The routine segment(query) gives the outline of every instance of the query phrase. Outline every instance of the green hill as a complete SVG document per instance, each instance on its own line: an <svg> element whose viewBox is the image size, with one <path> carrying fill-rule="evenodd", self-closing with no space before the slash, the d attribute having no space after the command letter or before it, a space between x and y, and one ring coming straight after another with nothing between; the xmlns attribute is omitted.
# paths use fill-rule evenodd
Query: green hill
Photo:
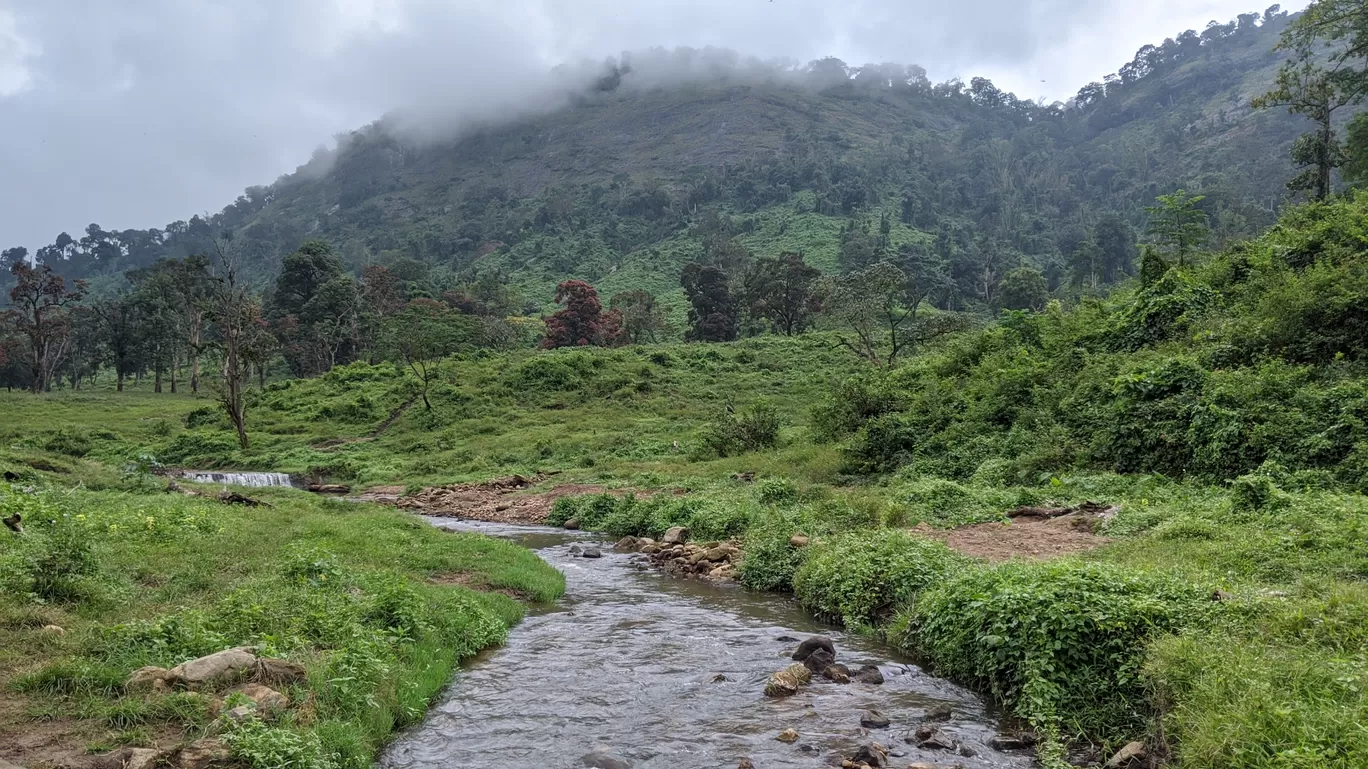
<svg viewBox="0 0 1368 769"><path fill-rule="evenodd" d="M212 237L230 231L264 285L284 255L314 236L331 241L353 270L369 263L400 265L440 285L488 272L521 288L528 301L545 306L556 283L570 276L597 282L606 296L626 288L676 292L682 264L732 239L761 256L797 250L826 271L857 265L908 243L934 250L954 268L955 288L937 300L947 308L992 304L997 280L1021 263L1037 266L1057 285L1067 280L1074 251L1103 215L1114 211L1138 229L1154 196L1182 187L1204 193L1217 244L1272 224L1292 170L1286 153L1302 122L1281 112L1253 113L1248 102L1271 82L1279 59L1273 51L1287 14L1250 15L1144 49L1105 84L1088 85L1070 105L1045 105L1018 99L982 79L932 85L919 67L850 67L830 58L796 71L734 69L666 87L645 87L627 56L592 93L577 95L570 107L437 141L413 139L393 118L365 127L270 186L254 187L217 215L169 224L164 230L108 231L92 224L84 238L61 237L38 255L71 277L112 276L163 258L210 250Z"/></svg>

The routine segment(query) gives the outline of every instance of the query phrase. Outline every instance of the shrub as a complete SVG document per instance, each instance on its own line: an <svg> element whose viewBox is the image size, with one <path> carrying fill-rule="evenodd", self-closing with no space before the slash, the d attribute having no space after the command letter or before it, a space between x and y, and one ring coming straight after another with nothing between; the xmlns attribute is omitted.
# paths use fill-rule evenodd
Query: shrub
<svg viewBox="0 0 1368 769"><path fill-rule="evenodd" d="M790 504L798 500L798 489L790 480L783 478L763 479L758 485L757 497L762 504L780 505Z"/></svg>
<svg viewBox="0 0 1368 769"><path fill-rule="evenodd" d="M249 719L235 726L224 735L224 740L234 755L256 769L332 769L336 766L335 757L326 756L317 735L268 725L256 719Z"/></svg>
<svg viewBox="0 0 1368 769"><path fill-rule="evenodd" d="M808 548L796 548L789 542L796 528L784 519L773 519L751 528L746 534L744 545L744 557L738 569L738 580L745 586L755 590L791 592L793 576L802 564L808 552Z"/></svg>
<svg viewBox="0 0 1368 769"><path fill-rule="evenodd" d="M737 414L723 414L713 421L705 430L702 440L706 449L720 458L775 447L778 443L780 423L777 411L770 404L758 403Z"/></svg>
<svg viewBox="0 0 1368 769"><path fill-rule="evenodd" d="M194 429L203 427L220 428L226 428L230 426L223 408L205 405L197 408L187 413L184 419L185 428Z"/></svg>
<svg viewBox="0 0 1368 769"><path fill-rule="evenodd" d="M158 454L165 462L209 466L220 464L238 448L236 440L230 433L208 433L196 431L180 433Z"/></svg>
<svg viewBox="0 0 1368 769"><path fill-rule="evenodd" d="M955 579L924 592L899 623L902 644L926 656L938 673L985 690L1037 726L1049 726L1065 713L1074 721L1065 727L1088 737L1122 737L1142 728L1147 715L1142 709L1145 693L1139 676L1149 640L1197 621L1212 605L1209 591L1114 566L1058 561L1039 563L1014 562L983 569L963 570Z"/></svg>
<svg viewBox="0 0 1368 769"><path fill-rule="evenodd" d="M887 414L869 420L842 449L842 472L854 474L876 474L890 472L911 461L916 449L916 427L910 420L898 414Z"/></svg>
<svg viewBox="0 0 1368 769"><path fill-rule="evenodd" d="M818 440L831 441L855 432L870 420L897 411L903 402L897 389L891 385L885 377L876 374L847 378L817 406L812 411L813 433Z"/></svg>
<svg viewBox="0 0 1368 769"><path fill-rule="evenodd" d="M42 447L47 451L77 458L83 457L90 453L92 446L90 438L83 433L62 429L51 434L44 440Z"/></svg>
<svg viewBox="0 0 1368 769"><path fill-rule="evenodd" d="M889 617L899 608L912 600L924 589L966 566L967 560L939 542L916 537L897 530L855 532L837 536L824 543L814 545L793 579L794 592L803 605L818 615L839 620L849 625L863 625Z"/></svg>

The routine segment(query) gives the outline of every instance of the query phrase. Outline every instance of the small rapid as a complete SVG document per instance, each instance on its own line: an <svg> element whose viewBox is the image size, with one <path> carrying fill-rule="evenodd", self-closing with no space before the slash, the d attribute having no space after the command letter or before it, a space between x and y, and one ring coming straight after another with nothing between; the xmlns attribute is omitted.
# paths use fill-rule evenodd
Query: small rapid
<svg viewBox="0 0 1368 769"><path fill-rule="evenodd" d="M745 757L759 769L835 766L872 740L891 748L890 766L905 767L914 762L979 769L1034 766L1028 754L996 752L988 743L998 732L998 719L977 695L928 674L895 651L876 642L820 625L785 597L752 593L738 588L664 576L605 546L602 559L581 558L569 553L573 543L600 542L594 534L434 518L437 526L510 538L533 550L567 575L567 593L556 605L533 609L503 647L487 651L460 670L423 722L399 736L378 761L386 769L448 769L459 767L566 769L586 766L581 758L593 751L608 754L637 769L732 769ZM767 676L789 665L795 639L818 633L830 636L846 666L878 665L886 678L884 685L837 684L817 679L796 696L775 700L762 695ZM949 721L935 725L965 746L962 752L922 749L905 741L928 713L946 706L954 713ZM890 729L861 731L861 714L873 707L892 720ZM777 734L791 727L801 736L791 745L776 740Z"/></svg>
<svg viewBox="0 0 1368 769"><path fill-rule="evenodd" d="M295 485L290 475L282 473L234 471L193 471L185 470L172 473L177 477L194 483L217 484L233 486L258 488L271 487L291 487Z"/></svg>

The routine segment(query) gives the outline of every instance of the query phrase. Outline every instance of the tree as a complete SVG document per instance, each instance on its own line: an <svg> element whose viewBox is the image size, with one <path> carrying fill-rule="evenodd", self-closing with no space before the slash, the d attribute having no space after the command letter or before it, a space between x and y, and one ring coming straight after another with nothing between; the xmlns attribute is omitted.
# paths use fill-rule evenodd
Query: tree
<svg viewBox="0 0 1368 769"><path fill-rule="evenodd" d="M715 266L689 263L682 270L681 283L690 304L688 319L690 327L685 335L686 341L722 342L735 340L738 334L739 320L737 310L729 288L727 273Z"/></svg>
<svg viewBox="0 0 1368 769"><path fill-rule="evenodd" d="M460 313L435 300L418 297L388 319L385 329L386 346L394 357L405 364L418 380L419 394L427 411L432 409L429 397L430 386L439 378L441 363L446 357L473 346L479 332L478 322L475 318Z"/></svg>
<svg viewBox="0 0 1368 769"><path fill-rule="evenodd" d="M767 319L773 328L788 336L801 332L807 328L820 307L815 291L820 271L804 262L803 255L795 253L783 253L776 259L760 259L752 264L743 281L742 300L753 317Z"/></svg>
<svg viewBox="0 0 1368 769"><path fill-rule="evenodd" d="M1049 298L1049 289L1045 277L1038 269L1028 266L1022 266L1006 274L1001 283L999 290L1002 307L1011 310L1025 310L1038 311L1042 309Z"/></svg>
<svg viewBox="0 0 1368 769"><path fill-rule="evenodd" d="M218 276L206 306L206 315L213 322L216 333L215 345L221 353L222 363L218 384L218 398L235 429L240 447L246 449L249 445L246 423L247 392L250 388L253 363L260 367L266 351L274 342L267 329L260 304L242 281L238 254L231 240L215 240L215 248L222 273Z"/></svg>
<svg viewBox="0 0 1368 769"><path fill-rule="evenodd" d="M199 254L180 259L160 259L148 267L131 271L126 275L134 287L134 297L142 303L165 338L160 344L169 353L172 392L176 392L180 366L184 361L190 364L190 384L192 392L199 393L201 358L205 349L205 305L213 291L214 281L210 272L209 256ZM167 356L156 354L158 361Z"/></svg>
<svg viewBox="0 0 1368 769"><path fill-rule="evenodd" d="M640 289L634 289L613 295L610 300L610 307L621 314L624 330L631 342L635 344L658 341L657 335L667 333L669 329L666 308L660 306L655 297L647 291Z"/></svg>
<svg viewBox="0 0 1368 769"><path fill-rule="evenodd" d="M890 368L896 360L905 340L904 327L914 316L915 312L909 312L902 306L906 293L907 275L890 262L880 262L869 267L831 279L826 292L826 312L853 336L838 335L838 342L872 364ZM888 350L886 354L881 351L886 344Z"/></svg>
<svg viewBox="0 0 1368 769"><path fill-rule="evenodd" d="M1287 188L1294 192L1305 191L1314 200L1324 199L1331 193L1333 171L1345 163L1345 154L1333 126L1333 117L1337 111L1357 101L1360 96L1334 72L1325 70L1311 60L1303 59L1285 63L1280 69L1273 89L1252 101L1257 110L1285 105L1290 113L1303 114L1316 125L1315 129L1297 138L1293 144L1291 154L1295 163L1304 169L1287 182Z"/></svg>
<svg viewBox="0 0 1368 769"><path fill-rule="evenodd" d="M107 363L114 368L116 379L116 392L124 392L126 378L137 371L143 363L143 352L145 341L142 319L143 304L130 297L120 297L94 304L91 308L100 322Z"/></svg>
<svg viewBox="0 0 1368 769"><path fill-rule="evenodd" d="M355 281L344 273L341 262L334 254L329 244L320 240L309 240L283 259L268 308L269 316L276 327L287 363L297 376L309 376L327 371L337 364L352 359L360 337L360 293Z"/></svg>
<svg viewBox="0 0 1368 769"><path fill-rule="evenodd" d="M1172 194L1159 196L1156 200L1157 205L1145 208L1151 217L1146 231L1155 242L1181 266L1186 266L1191 253L1206 243L1209 233L1207 214L1197 206L1206 196L1193 196L1181 189Z"/></svg>
<svg viewBox="0 0 1368 769"><path fill-rule="evenodd" d="M1101 265L1101 279L1107 283L1113 283L1133 271L1137 250L1135 231L1118 213L1108 213L1101 216L1093 227L1092 240L1098 249Z"/></svg>
<svg viewBox="0 0 1368 769"><path fill-rule="evenodd" d="M541 346L546 349L570 346L618 346L626 341L622 313L614 309L604 314L596 289L585 281L569 280L558 285L554 301L563 307L551 316L544 319L546 330Z"/></svg>
<svg viewBox="0 0 1368 769"><path fill-rule="evenodd" d="M35 394L50 389L53 375L62 360L71 330L68 309L84 297L86 290L84 281L76 281L71 289L67 288L65 279L54 272L50 266L31 267L23 260L10 266L15 283L9 294L12 307L8 314L15 329L26 341L27 353L25 362L31 373L31 389Z"/></svg>

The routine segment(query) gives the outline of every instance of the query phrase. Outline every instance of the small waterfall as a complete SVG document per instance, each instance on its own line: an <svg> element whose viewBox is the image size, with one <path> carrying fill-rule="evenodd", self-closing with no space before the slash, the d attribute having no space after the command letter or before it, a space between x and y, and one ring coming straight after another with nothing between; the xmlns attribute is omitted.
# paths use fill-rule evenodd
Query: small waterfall
<svg viewBox="0 0 1368 769"><path fill-rule="evenodd" d="M217 484L246 487L290 487L294 485L289 475L282 473L229 471L225 472L209 471L181 471L175 474L181 478L196 483Z"/></svg>

